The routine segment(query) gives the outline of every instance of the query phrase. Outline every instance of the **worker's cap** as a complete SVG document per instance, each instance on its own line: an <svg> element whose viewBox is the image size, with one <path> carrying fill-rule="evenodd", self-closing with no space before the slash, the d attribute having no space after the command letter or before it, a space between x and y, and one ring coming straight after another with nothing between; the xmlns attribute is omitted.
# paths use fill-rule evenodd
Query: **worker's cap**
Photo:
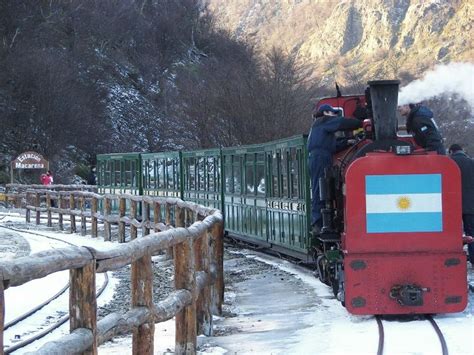
<svg viewBox="0 0 474 355"><path fill-rule="evenodd" d="M324 111L328 111L332 112L336 114L339 114L341 111L338 109L333 108L331 105L328 104L324 104L319 107L317 112L319 113L323 113Z"/></svg>

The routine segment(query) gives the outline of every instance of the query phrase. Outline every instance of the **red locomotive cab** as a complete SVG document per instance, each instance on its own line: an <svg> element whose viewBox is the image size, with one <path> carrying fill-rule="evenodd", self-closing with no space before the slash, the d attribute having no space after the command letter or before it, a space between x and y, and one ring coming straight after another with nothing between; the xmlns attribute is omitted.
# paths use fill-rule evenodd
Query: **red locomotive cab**
<svg viewBox="0 0 474 355"><path fill-rule="evenodd" d="M324 104L328 104L337 109L341 110L341 115L345 117L356 118L355 114L356 110L361 108L365 108L366 104L365 96L361 95L348 95L344 96L325 98L321 99L316 106L317 108Z"/></svg>
<svg viewBox="0 0 474 355"><path fill-rule="evenodd" d="M354 314L423 314L460 312L467 306L467 273L466 258L462 248L460 171L449 157L432 154L398 156L392 153L369 153L364 157L354 160L346 170L345 222L346 229L343 236L344 270L344 299L348 311Z"/></svg>

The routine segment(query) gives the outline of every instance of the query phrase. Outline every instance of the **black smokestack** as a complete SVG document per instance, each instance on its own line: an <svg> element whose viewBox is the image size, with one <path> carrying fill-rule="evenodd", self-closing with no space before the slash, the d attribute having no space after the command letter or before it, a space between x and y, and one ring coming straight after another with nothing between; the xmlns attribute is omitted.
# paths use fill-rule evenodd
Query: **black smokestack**
<svg viewBox="0 0 474 355"><path fill-rule="evenodd" d="M381 80L379 81L369 81L368 84L370 88L374 124L375 140L396 139L397 127L397 116L398 90L400 82L397 80Z"/></svg>

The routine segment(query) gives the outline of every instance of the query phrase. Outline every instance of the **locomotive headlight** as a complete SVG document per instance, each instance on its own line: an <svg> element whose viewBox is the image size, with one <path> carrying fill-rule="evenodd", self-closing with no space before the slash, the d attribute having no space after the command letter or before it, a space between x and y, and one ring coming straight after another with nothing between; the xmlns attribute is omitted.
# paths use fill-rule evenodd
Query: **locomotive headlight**
<svg viewBox="0 0 474 355"><path fill-rule="evenodd" d="M399 155L407 155L411 154L411 147L409 146L396 146L396 154Z"/></svg>

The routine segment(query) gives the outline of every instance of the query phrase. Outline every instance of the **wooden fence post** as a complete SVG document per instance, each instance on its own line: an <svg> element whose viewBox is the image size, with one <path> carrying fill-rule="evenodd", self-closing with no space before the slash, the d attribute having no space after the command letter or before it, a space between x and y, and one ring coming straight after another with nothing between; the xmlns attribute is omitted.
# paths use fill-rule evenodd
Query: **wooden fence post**
<svg viewBox="0 0 474 355"><path fill-rule="evenodd" d="M135 239L137 236L137 227L132 223L136 220L137 214L137 203L136 201L132 199L130 202L130 215L131 219L130 230L130 237L131 239Z"/></svg>
<svg viewBox="0 0 474 355"><path fill-rule="evenodd" d="M155 200L154 204L153 211L154 228L154 232L158 232L158 228L157 225L160 221L161 213L161 206L158 201L157 203Z"/></svg>
<svg viewBox="0 0 474 355"><path fill-rule="evenodd" d="M48 191L48 193L46 193L46 197L47 213L47 225L48 227L52 227L52 215L51 208L52 206L51 195Z"/></svg>
<svg viewBox="0 0 474 355"><path fill-rule="evenodd" d="M98 201L96 197L93 197L91 203L91 222L92 236L93 238L97 238L98 236L98 230L97 219L96 215L98 207Z"/></svg>
<svg viewBox="0 0 474 355"><path fill-rule="evenodd" d="M31 219L31 210L27 207L25 217L26 223L30 223ZM26 205L28 206L29 202L29 197L30 193L27 192L25 196L26 201Z"/></svg>
<svg viewBox="0 0 474 355"><path fill-rule="evenodd" d="M224 299L224 269L223 265L224 255L223 228L222 223L216 223L212 229L212 235L213 255L215 259L216 273L216 279L212 291L212 302L213 300L212 308L214 313L218 315L222 315L222 306Z"/></svg>
<svg viewBox="0 0 474 355"><path fill-rule="evenodd" d="M126 207L126 199L120 196L119 201L119 218L118 227L119 225L118 232L118 242L120 243L124 243L125 241L125 222L120 220L122 219L120 218L125 217Z"/></svg>
<svg viewBox="0 0 474 355"><path fill-rule="evenodd" d="M177 245L174 248L175 278L175 289L185 289L189 291L193 294L193 303L186 307L175 316L176 337L175 342L175 354L195 354L197 341L196 318L196 305L194 295L196 286L194 260L194 256L192 242L192 238L184 242ZM176 221L180 221L180 224L184 224L184 216L182 208L176 207Z"/></svg>
<svg viewBox="0 0 474 355"><path fill-rule="evenodd" d="M73 193L71 192L69 196L69 200L70 218L70 233L72 233L76 232L76 226L75 215L72 213L75 208L75 197Z"/></svg>
<svg viewBox="0 0 474 355"><path fill-rule="evenodd" d="M104 241L110 241L111 239L111 225L109 220L111 212L111 199L107 197L105 197L104 202Z"/></svg>
<svg viewBox="0 0 474 355"><path fill-rule="evenodd" d="M0 353L3 353L4 332L5 312L5 308L4 287L3 280L0 280Z"/></svg>
<svg viewBox="0 0 474 355"><path fill-rule="evenodd" d="M185 220L184 215L184 211L182 210L177 206L176 205L175 216L175 227L184 227ZM166 203L165 208L165 223L167 226L171 225L171 207L169 203ZM166 250L166 254L169 259L172 259L174 256L173 247L171 247ZM180 216L178 216L178 208L180 211Z"/></svg>
<svg viewBox="0 0 474 355"><path fill-rule="evenodd" d="M85 212L85 196L82 194L81 193L80 200L81 219L81 235L84 236L86 235L86 218L84 214Z"/></svg>
<svg viewBox="0 0 474 355"><path fill-rule="evenodd" d="M211 287L208 285L203 288L198 296L196 308L197 333L206 335L207 336L212 336L212 315L210 310L211 294ZM196 271L205 271L210 279L210 267L209 240L207 231L205 231L198 240L194 243L195 267Z"/></svg>
<svg viewBox="0 0 474 355"><path fill-rule="evenodd" d="M64 231L63 216L62 210L64 205L63 199L63 196L61 192L58 192L58 205L59 209L58 218L59 229Z"/></svg>
<svg viewBox="0 0 474 355"><path fill-rule="evenodd" d="M142 235L144 236L150 234L150 224L149 226L150 220L150 205L148 202L144 201L142 201L142 226L143 224Z"/></svg>
<svg viewBox="0 0 474 355"><path fill-rule="evenodd" d="M82 354L93 355L97 354L97 320L96 315L97 311L96 288L96 277L95 269L96 261L94 260L87 265L81 268L70 270L70 290L69 305L70 327L70 332L79 328L85 328L92 331L93 339L93 343L92 347Z"/></svg>
<svg viewBox="0 0 474 355"><path fill-rule="evenodd" d="M36 225L39 225L40 223L41 213L39 209L40 207L40 195L39 193L35 193L35 207L37 208L36 213Z"/></svg>
<svg viewBox="0 0 474 355"><path fill-rule="evenodd" d="M153 275L151 254L148 254L132 263L131 269L132 307L146 307L151 310L153 307ZM132 353L138 355L152 355L154 350L154 335L155 325L153 319L133 330L132 347Z"/></svg>

